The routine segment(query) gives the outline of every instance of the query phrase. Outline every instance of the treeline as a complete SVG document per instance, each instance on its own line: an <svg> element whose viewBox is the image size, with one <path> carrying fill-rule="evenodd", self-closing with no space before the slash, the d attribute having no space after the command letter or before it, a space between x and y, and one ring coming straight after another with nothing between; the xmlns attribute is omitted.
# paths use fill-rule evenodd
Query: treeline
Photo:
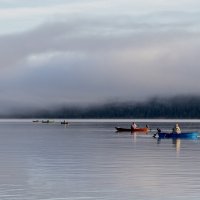
<svg viewBox="0 0 200 200"><path fill-rule="evenodd" d="M28 118L189 118L193 119L196 118L200 118L200 96L194 97L178 96L180 97L168 98L153 98L145 102L138 102L134 103L130 102L117 102L107 103L103 105L86 107L76 106L71 107L69 106L63 106L59 108L55 109L49 109L31 112L16 113L11 117Z"/></svg>

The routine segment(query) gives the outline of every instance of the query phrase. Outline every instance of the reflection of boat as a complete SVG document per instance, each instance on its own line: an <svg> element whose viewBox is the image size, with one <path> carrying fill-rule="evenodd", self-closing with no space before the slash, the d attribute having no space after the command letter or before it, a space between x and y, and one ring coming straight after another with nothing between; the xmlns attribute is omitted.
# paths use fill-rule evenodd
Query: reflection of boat
<svg viewBox="0 0 200 200"><path fill-rule="evenodd" d="M168 133L162 132L158 132L158 135L160 139L162 139L166 138L166 139L170 138L174 139L178 138L183 139L197 139L198 135L198 133L196 132L184 132L179 134L175 133Z"/></svg>
<svg viewBox="0 0 200 200"><path fill-rule="evenodd" d="M146 127L144 128L134 128L136 129L127 128L115 127L115 129L119 132L148 132L149 130L150 129Z"/></svg>

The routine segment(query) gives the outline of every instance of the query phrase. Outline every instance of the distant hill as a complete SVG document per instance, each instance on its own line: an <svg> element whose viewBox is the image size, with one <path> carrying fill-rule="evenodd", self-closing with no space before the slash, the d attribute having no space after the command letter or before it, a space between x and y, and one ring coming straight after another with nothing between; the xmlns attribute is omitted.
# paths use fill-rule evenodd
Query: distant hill
<svg viewBox="0 0 200 200"><path fill-rule="evenodd" d="M189 97L185 96L177 96L179 97L167 98L152 98L145 102L115 102L107 103L96 106L85 107L77 106L60 106L59 108L38 110L30 111L19 111L14 114L10 114L6 116L2 115L1 117L28 118L144 118L142 119L149 118L190 118L188 119L200 118L200 97L198 96Z"/></svg>

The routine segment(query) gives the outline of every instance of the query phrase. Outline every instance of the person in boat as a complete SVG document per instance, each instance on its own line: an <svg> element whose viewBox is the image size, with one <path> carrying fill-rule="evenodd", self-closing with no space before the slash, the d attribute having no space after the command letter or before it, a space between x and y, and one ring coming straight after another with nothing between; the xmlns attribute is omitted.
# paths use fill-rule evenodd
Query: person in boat
<svg viewBox="0 0 200 200"><path fill-rule="evenodd" d="M134 121L131 126L131 130L133 130L137 128L138 127L136 123Z"/></svg>
<svg viewBox="0 0 200 200"><path fill-rule="evenodd" d="M173 133L181 134L179 133L181 133L181 130L177 122L173 129Z"/></svg>

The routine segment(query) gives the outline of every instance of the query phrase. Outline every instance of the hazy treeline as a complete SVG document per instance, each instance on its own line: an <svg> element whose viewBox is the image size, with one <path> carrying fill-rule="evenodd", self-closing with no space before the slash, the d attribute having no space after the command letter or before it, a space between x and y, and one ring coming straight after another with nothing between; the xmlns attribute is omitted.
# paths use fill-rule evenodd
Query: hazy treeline
<svg viewBox="0 0 200 200"><path fill-rule="evenodd" d="M179 96L180 97L166 98L153 98L147 101L143 102L117 102L107 103L102 105L96 106L80 107L82 106L63 106L59 108L55 109L48 109L37 111L26 111L19 113L12 114L8 117L27 118L200 118L200 96L193 97Z"/></svg>

